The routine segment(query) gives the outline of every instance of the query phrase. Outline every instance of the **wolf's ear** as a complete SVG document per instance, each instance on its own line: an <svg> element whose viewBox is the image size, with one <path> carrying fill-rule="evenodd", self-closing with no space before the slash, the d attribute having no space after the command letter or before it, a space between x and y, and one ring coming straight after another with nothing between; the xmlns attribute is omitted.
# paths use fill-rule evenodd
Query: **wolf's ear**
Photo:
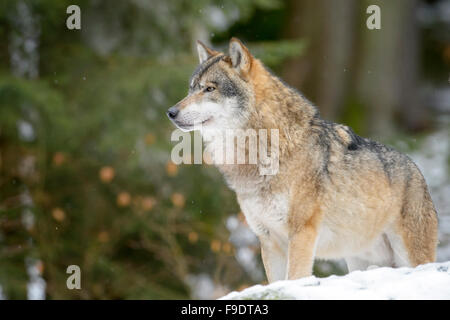
<svg viewBox="0 0 450 320"><path fill-rule="evenodd" d="M250 71L252 60L253 58L249 51L243 44L239 39L233 37L230 41L229 48L229 53L233 67L237 69L241 72L246 73Z"/></svg>
<svg viewBox="0 0 450 320"><path fill-rule="evenodd" d="M197 40L197 48L199 59L200 64L207 60L212 56L217 55L219 52L209 48L205 45L199 40Z"/></svg>

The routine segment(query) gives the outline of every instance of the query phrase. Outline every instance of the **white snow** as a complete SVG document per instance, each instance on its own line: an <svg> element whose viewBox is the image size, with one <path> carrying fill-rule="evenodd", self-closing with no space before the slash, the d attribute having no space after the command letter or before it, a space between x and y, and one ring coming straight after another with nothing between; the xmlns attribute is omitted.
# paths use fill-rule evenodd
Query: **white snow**
<svg viewBox="0 0 450 320"><path fill-rule="evenodd" d="M320 300L335 299L341 300L352 299L398 299L402 300L413 299L450 299L450 261L441 263L432 263L412 268L378 268L365 271L355 271L344 276L332 276L325 278L318 278L313 276L296 280L279 281L266 286L258 285L246 289L240 292L233 292L221 298L225 300L232 299L244 300L251 299L316 299Z"/></svg>

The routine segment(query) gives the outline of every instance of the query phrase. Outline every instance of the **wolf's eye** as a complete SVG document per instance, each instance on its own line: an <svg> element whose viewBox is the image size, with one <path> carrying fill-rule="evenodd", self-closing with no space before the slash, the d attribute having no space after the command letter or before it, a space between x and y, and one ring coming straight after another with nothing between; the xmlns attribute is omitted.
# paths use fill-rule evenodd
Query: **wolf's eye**
<svg viewBox="0 0 450 320"><path fill-rule="evenodd" d="M215 88L213 87L206 87L205 90L207 92L211 92L215 90Z"/></svg>

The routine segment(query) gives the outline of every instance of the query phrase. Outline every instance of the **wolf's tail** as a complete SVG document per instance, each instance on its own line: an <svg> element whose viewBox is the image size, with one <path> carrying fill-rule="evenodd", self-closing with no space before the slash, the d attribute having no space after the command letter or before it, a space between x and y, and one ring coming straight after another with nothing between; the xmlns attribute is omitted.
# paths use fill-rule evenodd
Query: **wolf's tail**
<svg viewBox="0 0 450 320"><path fill-rule="evenodd" d="M410 263L414 266L435 261L436 257L436 249L438 241L437 237L438 231L438 223L437 214L434 206L424 178L417 167L414 165L410 168L405 187L405 191L403 199L403 203L400 220L403 239Z"/></svg>

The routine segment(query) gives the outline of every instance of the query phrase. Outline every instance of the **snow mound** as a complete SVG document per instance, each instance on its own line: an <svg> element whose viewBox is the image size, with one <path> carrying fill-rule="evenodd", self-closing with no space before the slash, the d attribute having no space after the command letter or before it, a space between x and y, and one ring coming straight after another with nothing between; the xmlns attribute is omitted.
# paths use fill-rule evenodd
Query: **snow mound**
<svg viewBox="0 0 450 320"><path fill-rule="evenodd" d="M220 299L228 300L232 299L241 300L278 299L316 299L320 300L329 299L401 299L450 299L450 261L442 263L432 263L412 268L378 268L365 271L355 271L343 276L332 276L325 278L318 278L313 276L296 280L279 281L266 286L258 285L248 288L240 292L232 292Z"/></svg>

